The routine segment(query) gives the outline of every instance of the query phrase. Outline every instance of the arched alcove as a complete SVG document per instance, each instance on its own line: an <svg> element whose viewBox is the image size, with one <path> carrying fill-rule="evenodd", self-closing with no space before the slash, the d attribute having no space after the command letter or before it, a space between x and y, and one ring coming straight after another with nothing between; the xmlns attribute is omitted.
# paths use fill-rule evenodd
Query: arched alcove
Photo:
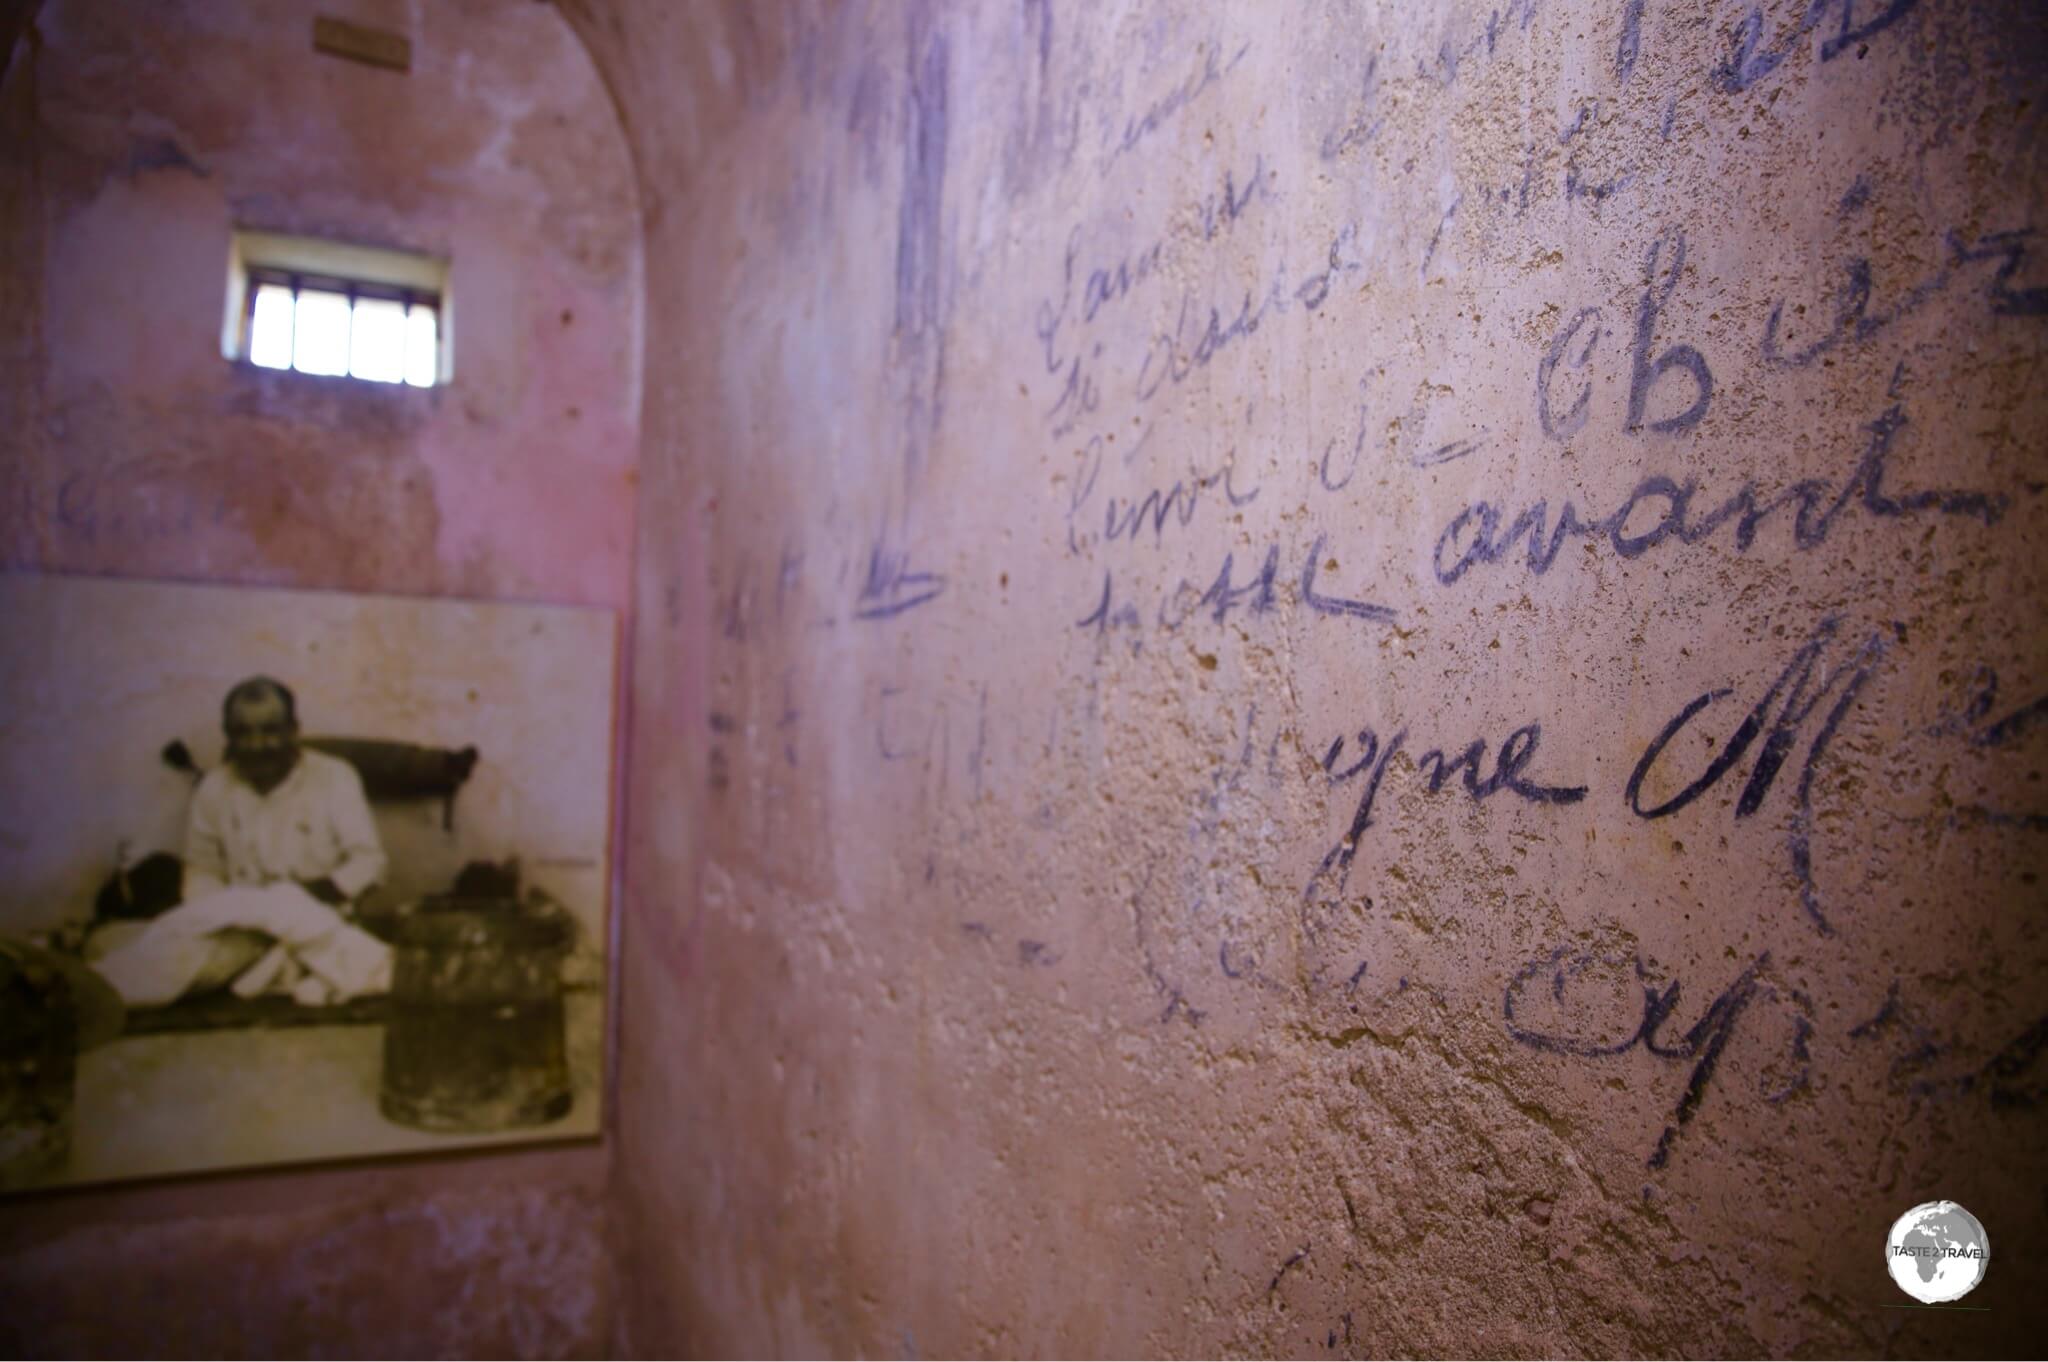
<svg viewBox="0 0 2048 1362"><path fill-rule="evenodd" d="M586 51L553 8L525 1L127 4L92 0L8 7L9 25L35 11L0 80L1 290L10 319L1 370L0 553L11 570L630 608L642 356L640 216L629 151ZM605 1144L295 1169L10 1197L0 1232L1 1334L19 1351L86 1354L603 1353L614 1331ZM423 253L447 260L455 330L453 381L427 392L257 369L221 355L230 230L240 228ZM315 50L314 21L324 14L404 38L409 70L368 66ZM141 750L92 778L104 786L168 778Z"/></svg>

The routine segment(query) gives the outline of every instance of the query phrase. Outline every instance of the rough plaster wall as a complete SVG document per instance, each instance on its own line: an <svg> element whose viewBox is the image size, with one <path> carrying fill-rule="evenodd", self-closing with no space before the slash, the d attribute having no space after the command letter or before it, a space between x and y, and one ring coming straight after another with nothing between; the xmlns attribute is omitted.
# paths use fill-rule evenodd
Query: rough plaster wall
<svg viewBox="0 0 2048 1362"><path fill-rule="evenodd" d="M521 0L124 4L103 0L48 0L0 82L0 298L9 316L0 371L0 561L13 568L625 606L638 454L640 247L631 163L607 96L582 48L550 9ZM585 1148L264 1175L11 1200L0 1217L0 1335L9 1351L205 1354L601 1354L612 1331L603 1150ZM456 377L432 393L386 390L229 365L218 344L231 224L445 253L454 263ZM404 77L312 55L309 32L315 11L401 29L413 39L414 70Z"/></svg>
<svg viewBox="0 0 2048 1362"><path fill-rule="evenodd" d="M633 173L605 94L585 54L551 11L515 0L422 4L124 5L101 0L48 2L8 81L27 190L19 203L42 247L32 258L40 295L39 421L17 429L3 490L8 563L44 568L625 605L637 445L640 282ZM339 385L222 362L219 343L231 226L417 250L450 258L456 383L429 393ZM408 75L342 62L310 51L312 15L332 11L410 34L416 55Z"/></svg>
<svg viewBox="0 0 2048 1362"><path fill-rule="evenodd" d="M619 1180L632 1254L630 1340L641 1349L795 1353L1958 1353L2026 1351L2041 1337L2043 1017L2043 582L2044 70L2038 9L2020 0L1177 5L698 6L566 5L617 95L645 188L650 332ZM1892 1218L1935 1196L1983 1214L1996 1249L1977 1315L1903 1310L1880 1254Z"/></svg>
<svg viewBox="0 0 2048 1362"><path fill-rule="evenodd" d="M0 1342L13 1356L422 1357L603 1356L611 1327L612 1265L600 1216L605 1167L589 1154L525 1153L474 1160L252 1178L219 1178L136 1191L84 1194L24 1208L11 1207L0 1281L8 1302Z"/></svg>

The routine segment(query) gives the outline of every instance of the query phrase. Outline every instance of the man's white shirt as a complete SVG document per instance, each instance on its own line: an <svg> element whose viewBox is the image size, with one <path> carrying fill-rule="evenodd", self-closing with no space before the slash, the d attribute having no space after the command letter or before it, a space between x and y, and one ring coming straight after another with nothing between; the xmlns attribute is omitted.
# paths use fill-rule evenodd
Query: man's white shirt
<svg viewBox="0 0 2048 1362"><path fill-rule="evenodd" d="M347 761L304 748L286 779L267 794L258 793L224 762L206 775L194 793L188 816L184 898L187 903L218 888L328 878L351 901L383 876L387 863L357 772Z"/></svg>

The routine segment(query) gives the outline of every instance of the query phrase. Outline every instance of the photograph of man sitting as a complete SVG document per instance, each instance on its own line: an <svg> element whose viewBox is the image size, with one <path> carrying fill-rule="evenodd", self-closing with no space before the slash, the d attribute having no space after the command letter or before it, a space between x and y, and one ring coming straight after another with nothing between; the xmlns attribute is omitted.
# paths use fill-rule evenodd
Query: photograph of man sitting
<svg viewBox="0 0 2048 1362"><path fill-rule="evenodd" d="M201 780L190 805L185 855L185 899L231 886L295 883L326 905L346 909L385 874L386 860L358 774L347 761L301 747L294 695L283 684L263 676L237 683L224 700L225 761Z"/></svg>
<svg viewBox="0 0 2048 1362"><path fill-rule="evenodd" d="M389 989L390 949L348 920L357 901L384 875L386 860L358 774L347 761L302 747L295 697L288 686L260 675L235 684L223 699L224 760L200 780L189 804L182 902L153 920L138 936L98 960L95 967L131 1006L164 1005L188 992L227 981L244 997L284 991L305 1005L320 1005Z"/></svg>

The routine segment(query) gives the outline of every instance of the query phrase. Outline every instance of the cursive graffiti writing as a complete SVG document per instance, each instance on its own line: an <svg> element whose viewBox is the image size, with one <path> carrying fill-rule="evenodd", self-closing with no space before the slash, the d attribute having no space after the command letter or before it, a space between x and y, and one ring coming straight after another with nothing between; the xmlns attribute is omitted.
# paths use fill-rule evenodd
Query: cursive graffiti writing
<svg viewBox="0 0 2048 1362"><path fill-rule="evenodd" d="M1642 479L1612 515L1588 521L1570 500L1564 501L1554 522L1549 517L1549 499L1539 499L1509 521L1502 506L1484 501L1470 503L1451 520L1438 540L1433 557L1434 572L1441 585L1452 585L1477 566L1501 562L1521 547L1529 571L1540 576L1551 568L1568 538L1604 538L1622 559L1636 559L1672 539L1687 546L1703 542L1732 521L1736 551L1747 553L1760 528L1788 506L1794 510L1793 546L1804 553L1822 545L1845 512L1855 508L1880 519L1896 519L1926 511L1995 525L2009 504L2003 495L1963 490L1929 490L1890 494L1885 487L1887 460L1898 434L1908 423L1903 407L1895 404L1866 427L1870 437L1855 468L1837 489L1824 479L1802 480L1763 500L1753 480L1745 483L1731 498L1701 516L1692 512L1699 484L1658 474ZM1639 510L1660 508L1653 524L1633 530Z"/></svg>
<svg viewBox="0 0 2048 1362"><path fill-rule="evenodd" d="M1506 790L1527 802L1543 804L1573 804L1585 798L1587 787L1543 785L1525 775L1537 752L1541 736L1541 724L1532 722L1512 732L1497 750L1491 775L1482 776L1487 744L1476 738L1449 759L1441 748L1425 752L1416 766L1427 778L1427 791L1434 796L1457 776L1469 798L1478 804ZM1340 735L1327 749L1321 763L1333 786L1361 778L1365 780L1346 833L1322 858L1304 890L1303 899L1314 899L1335 873L1335 892L1342 893L1364 835L1373 825L1373 808L1389 765L1407 743L1408 729L1400 727L1384 743L1372 727L1363 727L1356 732L1357 756L1339 771L1338 764L1345 755L1347 739Z"/></svg>
<svg viewBox="0 0 2048 1362"><path fill-rule="evenodd" d="M1643 789L1670 743L1704 710L1735 692L1733 687L1716 688L1699 695L1678 712L1646 747L1629 778L1624 796L1634 814L1645 819L1660 819L1680 812L1721 781L1756 747L1756 757L1734 810L1734 818L1745 819L1757 813L1810 718L1832 694L1835 700L1812 738L1800 770L1795 809L1786 838L1803 908L1821 935L1833 935L1833 927L1822 910L1813 875L1810 841L1813 784L1820 764L1843 719L1869 681L1885 651L1882 636L1873 633L1846 663L1827 671L1818 665L1837 634L1838 620L1825 618L1733 731L1703 772L1671 797L1646 807Z"/></svg>

